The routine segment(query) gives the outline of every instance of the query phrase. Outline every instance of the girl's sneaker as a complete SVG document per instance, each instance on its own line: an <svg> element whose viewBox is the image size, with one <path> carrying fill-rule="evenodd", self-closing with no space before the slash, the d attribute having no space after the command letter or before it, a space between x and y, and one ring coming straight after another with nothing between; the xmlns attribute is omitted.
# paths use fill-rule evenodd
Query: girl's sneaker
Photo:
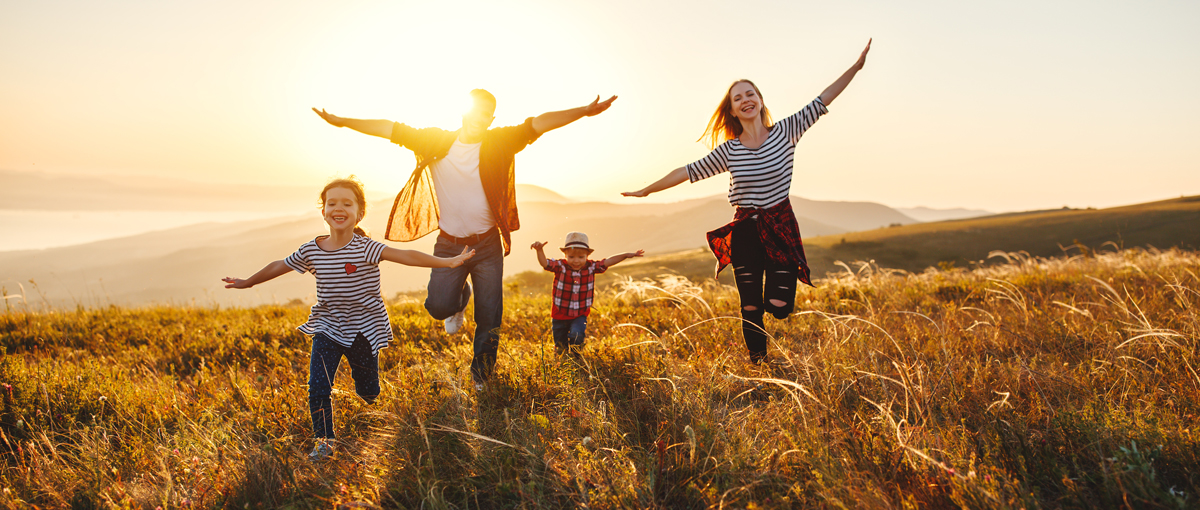
<svg viewBox="0 0 1200 510"><path fill-rule="evenodd" d="M332 440L318 438L313 450L309 455L309 460L312 462L319 462L327 459L333 456L335 449Z"/></svg>

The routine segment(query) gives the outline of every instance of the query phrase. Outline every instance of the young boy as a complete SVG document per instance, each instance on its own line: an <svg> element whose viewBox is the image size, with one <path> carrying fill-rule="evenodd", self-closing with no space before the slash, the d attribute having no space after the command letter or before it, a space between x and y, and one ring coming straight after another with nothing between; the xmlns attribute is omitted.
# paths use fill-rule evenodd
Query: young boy
<svg viewBox="0 0 1200 510"><path fill-rule="evenodd" d="M582 347L589 313L592 305L594 292L594 276L629 258L644 256L644 250L620 254L598 261L586 259L594 250L589 247L587 234L579 232L567 233L565 245L560 249L567 258L548 260L543 251L546 242L534 242L530 247L537 252L539 264L547 271L555 273L553 286L552 323L553 336L557 351L562 354Z"/></svg>

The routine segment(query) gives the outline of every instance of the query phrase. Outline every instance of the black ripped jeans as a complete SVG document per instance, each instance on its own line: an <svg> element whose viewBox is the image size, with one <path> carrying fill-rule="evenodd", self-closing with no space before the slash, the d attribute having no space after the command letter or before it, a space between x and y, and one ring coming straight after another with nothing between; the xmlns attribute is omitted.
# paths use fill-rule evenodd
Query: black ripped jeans
<svg viewBox="0 0 1200 510"><path fill-rule="evenodd" d="M794 310L797 282L797 269L778 266L770 261L762 244L759 229L759 221L755 218L749 218L740 222L731 233L731 264L734 270L736 285L740 296L743 335L751 360L757 364L765 358L767 351L767 338L763 314L768 311L778 319L784 319ZM783 305L772 304L771 300L782 301Z"/></svg>

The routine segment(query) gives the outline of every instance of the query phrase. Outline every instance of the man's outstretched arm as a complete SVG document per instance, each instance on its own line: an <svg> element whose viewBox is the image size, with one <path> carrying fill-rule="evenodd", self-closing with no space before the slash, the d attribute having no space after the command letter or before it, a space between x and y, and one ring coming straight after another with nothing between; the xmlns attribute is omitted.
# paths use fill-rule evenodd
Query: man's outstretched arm
<svg viewBox="0 0 1200 510"><path fill-rule="evenodd" d="M338 127L346 127L365 134L390 139L392 134L393 122L385 119L370 120L346 118L339 117L321 110L313 108L314 112L331 125Z"/></svg>
<svg viewBox="0 0 1200 510"><path fill-rule="evenodd" d="M585 116L593 116L601 113L608 109L618 96L614 95L603 102L599 101L599 96L591 103L585 106L561 111L549 112L539 115L533 119L533 128L539 135L551 130L567 125Z"/></svg>

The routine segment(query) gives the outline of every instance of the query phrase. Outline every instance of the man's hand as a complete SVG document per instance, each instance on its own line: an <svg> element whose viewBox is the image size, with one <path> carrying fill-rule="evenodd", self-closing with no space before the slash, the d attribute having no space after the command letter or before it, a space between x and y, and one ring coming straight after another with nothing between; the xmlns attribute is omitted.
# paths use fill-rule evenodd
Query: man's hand
<svg viewBox="0 0 1200 510"><path fill-rule="evenodd" d="M622 196L631 197L647 197L650 193L644 190L637 190L639 191L626 192L622 192Z"/></svg>
<svg viewBox="0 0 1200 510"><path fill-rule="evenodd" d="M584 114L586 116L594 116L599 114L608 109L617 97L615 95L602 102L599 101L599 96L591 103L585 107Z"/></svg>
<svg viewBox="0 0 1200 510"><path fill-rule="evenodd" d="M343 119L332 114L327 113L324 109L319 110L314 107L312 110L320 116L324 120L328 123L336 127L344 127L345 125Z"/></svg>

